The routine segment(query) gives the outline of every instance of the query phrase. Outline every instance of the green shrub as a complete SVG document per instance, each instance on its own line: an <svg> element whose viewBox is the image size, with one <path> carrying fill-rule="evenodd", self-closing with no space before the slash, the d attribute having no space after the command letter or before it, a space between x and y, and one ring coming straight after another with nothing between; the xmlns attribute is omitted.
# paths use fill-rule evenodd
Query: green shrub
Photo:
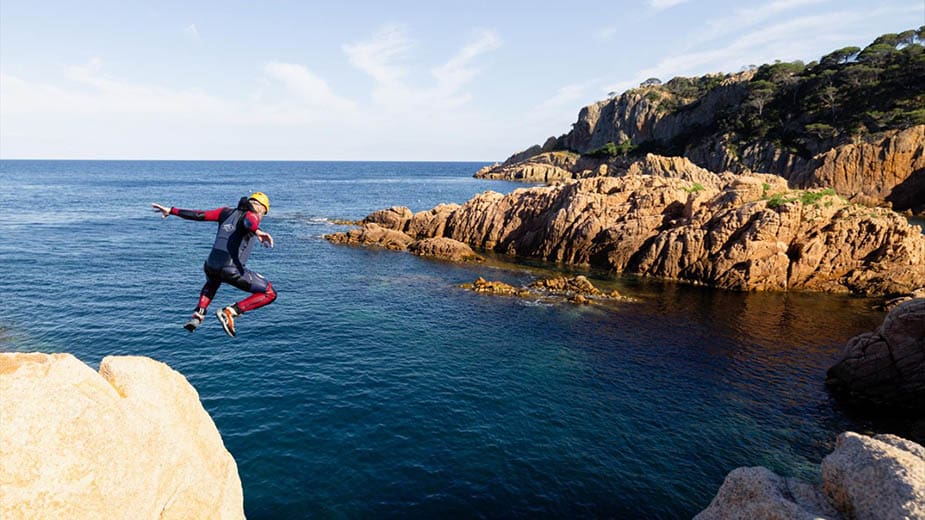
<svg viewBox="0 0 925 520"><path fill-rule="evenodd" d="M794 198L789 198L783 193L778 193L770 196L767 200L767 206L772 209L775 209L785 204L798 200Z"/></svg>
<svg viewBox="0 0 925 520"><path fill-rule="evenodd" d="M627 140L618 145L612 142L608 142L601 147L586 154L593 157L614 157L620 155L625 156L634 151L637 147Z"/></svg>
<svg viewBox="0 0 925 520"><path fill-rule="evenodd" d="M705 190L705 188L702 184L698 183L694 183L691 187L683 188L682 189L688 193L694 194L699 192Z"/></svg>
<svg viewBox="0 0 925 520"><path fill-rule="evenodd" d="M805 205L813 204L816 205L819 200L826 196L831 196L836 194L834 189L829 188L816 192L803 192L800 197L801 202Z"/></svg>

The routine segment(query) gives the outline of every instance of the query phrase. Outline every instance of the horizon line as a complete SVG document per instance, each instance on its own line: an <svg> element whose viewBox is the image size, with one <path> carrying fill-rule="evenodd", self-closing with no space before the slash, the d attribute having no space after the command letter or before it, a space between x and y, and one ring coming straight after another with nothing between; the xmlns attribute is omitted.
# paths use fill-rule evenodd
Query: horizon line
<svg viewBox="0 0 925 520"><path fill-rule="evenodd" d="M4 158L0 157L0 161L88 161L106 162L105 161L144 162L378 162L382 163L399 162L424 162L443 163L451 162L468 163L483 163L488 164L501 162L503 161L454 160L436 160L414 159L409 160L387 159L140 159L136 158L128 159L119 159L107 158L97 159L75 158Z"/></svg>

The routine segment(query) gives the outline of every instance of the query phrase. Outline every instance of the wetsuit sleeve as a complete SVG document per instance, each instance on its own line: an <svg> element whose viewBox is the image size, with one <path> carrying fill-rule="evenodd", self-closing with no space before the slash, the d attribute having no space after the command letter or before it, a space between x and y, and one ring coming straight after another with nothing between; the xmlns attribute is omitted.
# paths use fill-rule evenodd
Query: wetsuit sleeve
<svg viewBox="0 0 925 520"><path fill-rule="evenodd" d="M244 227L252 232L257 230L259 228L260 220L260 216L254 212L248 211L245 215L243 221Z"/></svg>
<svg viewBox="0 0 925 520"><path fill-rule="evenodd" d="M220 208L209 210L196 210L182 209L174 207L171 207L170 214L189 220L204 221L218 221L222 212L225 208Z"/></svg>

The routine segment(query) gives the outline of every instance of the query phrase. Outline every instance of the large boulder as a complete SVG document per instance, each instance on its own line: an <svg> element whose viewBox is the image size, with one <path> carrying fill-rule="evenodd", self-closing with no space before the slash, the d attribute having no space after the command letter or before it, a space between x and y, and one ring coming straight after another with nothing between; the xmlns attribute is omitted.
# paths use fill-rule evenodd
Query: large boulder
<svg viewBox="0 0 925 520"><path fill-rule="evenodd" d="M894 519L917 520L925 519L925 448L913 442L891 435L878 435L873 438L847 431L839 436L834 451L822 461L822 486L816 486L793 479L780 477L764 467L738 468L729 473L719 491L708 507L696 516L695 520L824 519L837 520L890 520Z"/></svg>
<svg viewBox="0 0 925 520"><path fill-rule="evenodd" d="M772 519L805 520L831 519L840 518L837 512L827 501L821 491L808 484L795 479L780 477L765 467L742 467L731 471L726 477L716 496L707 508L695 517L695 520L749 520Z"/></svg>
<svg viewBox="0 0 925 520"><path fill-rule="evenodd" d="M853 338L847 345L842 359L827 372L826 385L834 392L861 403L905 409L920 416L925 415L925 298L915 298L895 307L876 331L862 334Z"/></svg>
<svg viewBox="0 0 925 520"><path fill-rule="evenodd" d="M411 237L400 231L383 227L375 223L368 223L359 228L352 229L346 232L341 232L325 235L324 238L335 244L339 244L369 246L375 246L393 250L404 250L414 241Z"/></svg>
<svg viewBox="0 0 925 520"><path fill-rule="evenodd" d="M104 357L98 374L70 354L44 354L0 353L0 518L136 519L243 518L243 495L235 461L224 446L220 434L200 402L198 394L182 375L164 364L145 357Z"/></svg>
<svg viewBox="0 0 925 520"><path fill-rule="evenodd" d="M447 219L450 213L458 209L459 204L441 204L429 210L421 211L414 214L408 223L405 232L412 237L416 239L441 236Z"/></svg>
<svg viewBox="0 0 925 520"><path fill-rule="evenodd" d="M413 215L409 208L402 206L394 206L390 208L376 211L364 218L360 223L361 225L372 224L376 224L384 228L403 232L406 225Z"/></svg>
<svg viewBox="0 0 925 520"><path fill-rule="evenodd" d="M408 246L408 250L414 255L432 257L455 262L477 262L483 260L467 244L451 239L443 237L434 237L413 242Z"/></svg>
<svg viewBox="0 0 925 520"><path fill-rule="evenodd" d="M873 438L847 431L838 437L835 450L822 461L822 489L837 509L845 514L847 518L884 520L899 519L925 519L925 448L914 442L892 435L878 435Z"/></svg>

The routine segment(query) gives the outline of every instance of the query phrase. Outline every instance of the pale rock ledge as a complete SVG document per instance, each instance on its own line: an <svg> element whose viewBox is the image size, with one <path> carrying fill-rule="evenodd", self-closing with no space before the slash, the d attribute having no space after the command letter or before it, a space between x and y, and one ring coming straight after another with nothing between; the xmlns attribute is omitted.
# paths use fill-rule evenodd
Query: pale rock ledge
<svg viewBox="0 0 925 520"><path fill-rule="evenodd" d="M235 461L224 446L218 430L185 377L164 364L145 357L112 356L102 359L99 374L70 354L0 353L0 518L137 519L244 519L242 488Z"/></svg>

